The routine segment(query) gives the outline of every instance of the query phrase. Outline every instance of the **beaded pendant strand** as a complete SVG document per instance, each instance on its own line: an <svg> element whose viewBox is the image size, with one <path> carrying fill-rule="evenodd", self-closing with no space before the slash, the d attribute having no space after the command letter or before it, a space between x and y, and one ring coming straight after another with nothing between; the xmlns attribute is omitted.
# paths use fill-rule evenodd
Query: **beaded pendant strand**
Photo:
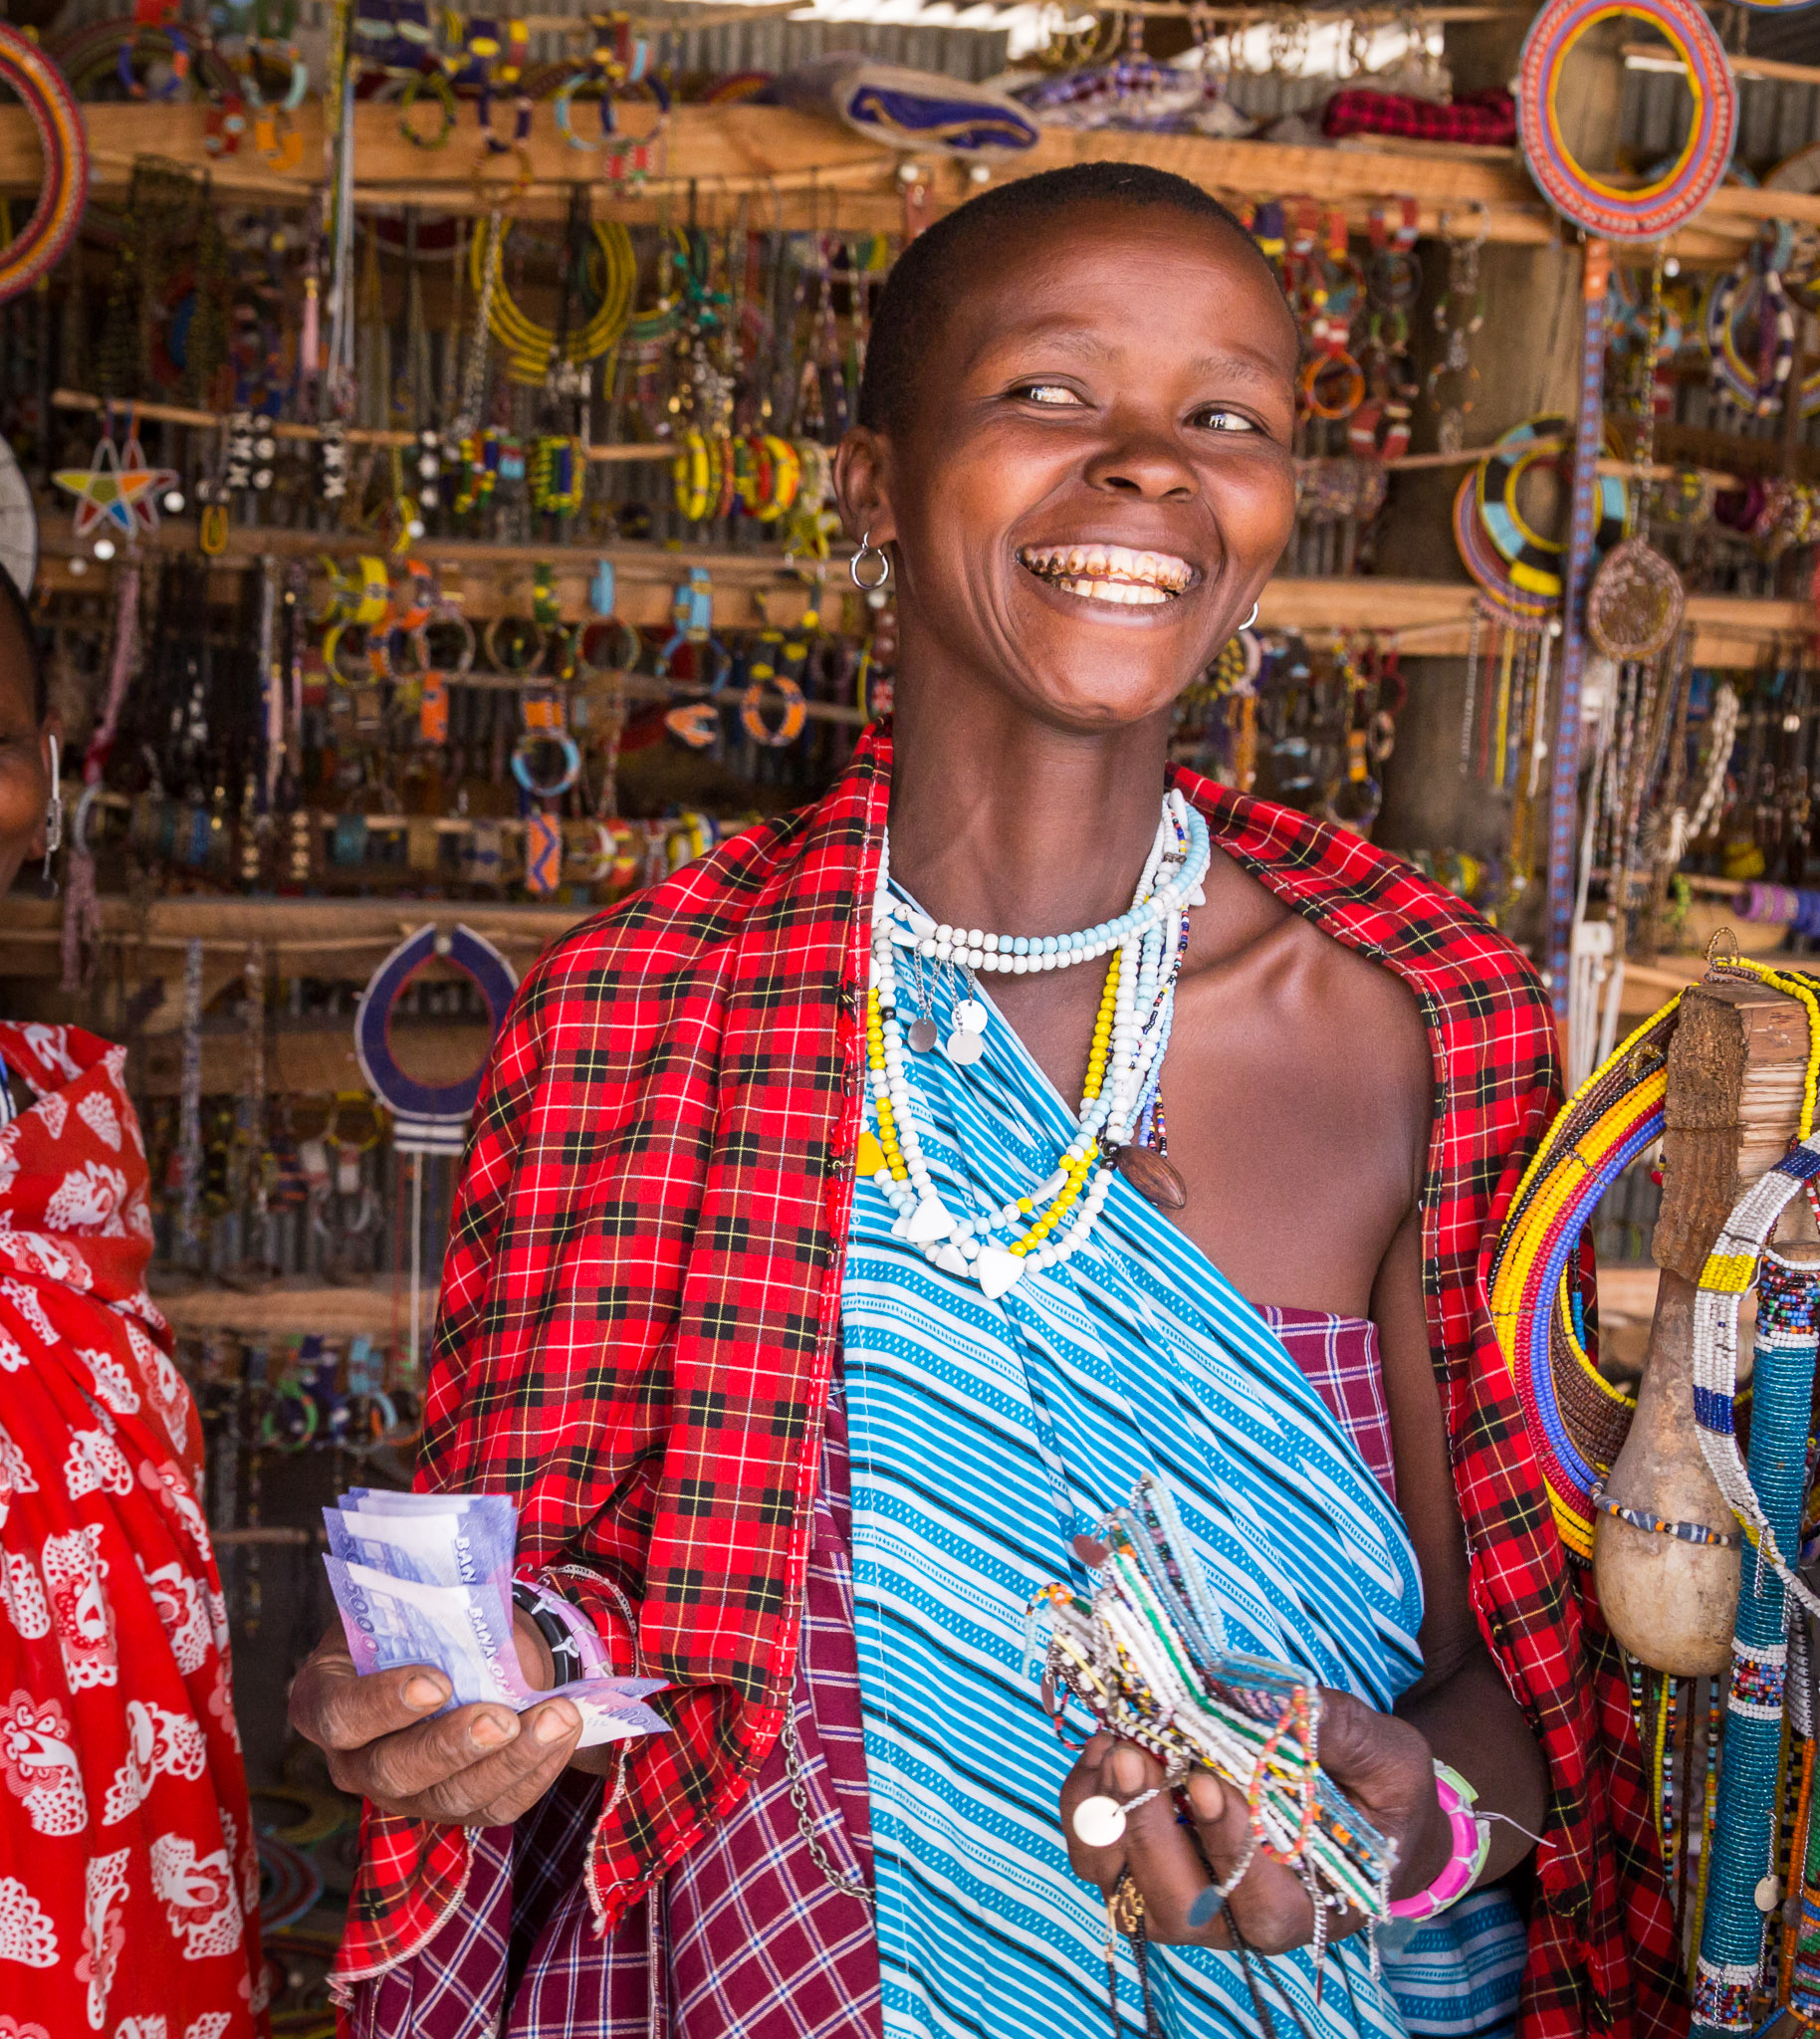
<svg viewBox="0 0 1820 2039"><path fill-rule="evenodd" d="M1117 1158L1154 1102L1171 1025L1188 906L1197 902L1212 853L1206 823L1176 793L1167 795L1159 831L1128 913L1076 936L1033 938L1000 936L941 928L890 891L888 835L879 866L867 1004L867 1055L873 1126L861 1135L857 1170L874 1183L895 1211L894 1235L921 1247L930 1263L977 1281L989 1300L1005 1295L1030 1269L1055 1265L1085 1243L1109 1193ZM1113 954L1096 1018L1076 1132L1048 1176L1023 1195L970 1220L951 1211L930 1174L916 1129L909 1082L911 1060L898 1016L895 951L902 946L938 961L1023 975Z"/></svg>

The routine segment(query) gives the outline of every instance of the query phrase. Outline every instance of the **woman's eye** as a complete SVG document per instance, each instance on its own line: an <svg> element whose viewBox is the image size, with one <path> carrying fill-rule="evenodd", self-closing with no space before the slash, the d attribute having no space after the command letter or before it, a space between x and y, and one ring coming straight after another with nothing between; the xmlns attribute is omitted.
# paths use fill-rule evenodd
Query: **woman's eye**
<svg viewBox="0 0 1820 2039"><path fill-rule="evenodd" d="M1196 421L1212 430L1224 432L1255 433L1260 429L1252 419L1235 410L1220 406L1211 406L1196 414Z"/></svg>
<svg viewBox="0 0 1820 2039"><path fill-rule="evenodd" d="M1061 407L1079 404L1080 400L1073 391L1062 385L1034 382L1019 386L1016 393L1027 401L1048 406Z"/></svg>

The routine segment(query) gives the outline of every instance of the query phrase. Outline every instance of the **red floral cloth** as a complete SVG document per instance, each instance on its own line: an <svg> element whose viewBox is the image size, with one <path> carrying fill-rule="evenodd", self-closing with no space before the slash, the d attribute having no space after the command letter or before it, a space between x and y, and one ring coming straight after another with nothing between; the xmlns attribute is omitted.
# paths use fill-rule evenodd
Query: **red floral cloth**
<svg viewBox="0 0 1820 2039"><path fill-rule="evenodd" d="M225 1609L200 1505L201 1427L169 1352L169 1330L143 1288L151 1235L143 1142L120 1076L125 1052L75 1028L0 1023L0 1060L38 1094L0 1133L0 2001L3 2039L249 2039L264 2027L256 1910L260 1879L230 1690Z"/></svg>
<svg viewBox="0 0 1820 2039"><path fill-rule="evenodd" d="M421 1485L509 1493L518 1504L522 1571L555 1568L628 1673L639 1651L673 1730L634 1745L591 1837L585 1886L596 1923L616 1921L736 1806L777 1741L796 1670L823 1408L839 1330L839 1293L863 1082L867 916L889 797L891 739L875 728L816 807L762 823L553 945L525 981L492 1052L454 1214L426 1403ZM1561 1101L1552 1018L1532 970L1471 907L1354 835L1181 772L1174 780L1208 818L1215 844L1313 926L1396 973L1422 1005L1436 1072L1435 1126L1423 1194L1424 1285L1481 1633L1540 1738L1551 1779L1522 2001L1521 2039L1670 2034L1687 2026L1660 1858L1623 1666L1565 1552L1483 1297L1484 1260L1525 1168ZM466 1830L368 1812L338 1973L341 1990L422 1948L463 1905L476 1842Z"/></svg>

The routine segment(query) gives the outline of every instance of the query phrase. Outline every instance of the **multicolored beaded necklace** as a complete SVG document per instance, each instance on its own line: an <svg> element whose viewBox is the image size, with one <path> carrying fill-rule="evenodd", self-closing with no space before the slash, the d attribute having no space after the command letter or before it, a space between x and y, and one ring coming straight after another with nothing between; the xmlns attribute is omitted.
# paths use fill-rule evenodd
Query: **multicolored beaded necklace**
<svg viewBox="0 0 1820 2039"><path fill-rule="evenodd" d="M1007 1294L1030 1269L1054 1266L1085 1243L1105 1202L1120 1155L1153 1105L1173 1020L1175 988L1191 905L1199 903L1212 849L1205 821L1174 791L1166 796L1159 830L1127 914L1078 935L1040 938L1007 937L939 926L891 889L887 834L875 898L866 1029L873 1124L861 1135L858 1166L893 1206L895 1235L922 1247L929 1262L977 1281L989 1300ZM901 947L935 963L1024 974L1096 959L1114 949L1095 1022L1076 1133L1049 1175L1026 1194L971 1219L952 1212L930 1174L917 1130L909 1076L913 1056L900 1021L895 952ZM957 1035L970 1035L950 1057L963 1065L976 1058L987 1016L982 1001L969 999L957 1014Z"/></svg>

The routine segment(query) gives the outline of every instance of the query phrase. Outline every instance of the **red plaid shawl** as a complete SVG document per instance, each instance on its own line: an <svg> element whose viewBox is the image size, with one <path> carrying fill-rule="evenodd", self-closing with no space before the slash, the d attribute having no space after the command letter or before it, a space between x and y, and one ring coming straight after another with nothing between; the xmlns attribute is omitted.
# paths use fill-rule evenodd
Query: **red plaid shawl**
<svg viewBox="0 0 1820 2039"><path fill-rule="evenodd" d="M818 806L755 828L555 945L527 979L493 1052L451 1235L426 1414L422 1483L511 1492L520 1508L522 1570L559 1565L622 1664L669 1678L672 1734L637 1745L596 1832L588 1876L596 1916L609 1923L734 1804L779 1734L796 1648L822 1408L839 1330L840 1277L861 1096L867 906L888 798L890 739L874 731ZM1553 1782L1525 1989L1524 2039L1679 2030L1668 1910L1624 1676L1590 1606L1590 1583L1569 1568L1481 1295L1483 1261L1523 1167L1559 1103L1552 1021L1527 963L1464 904L1355 837L1182 774L1222 848L1320 929L1398 973L1422 1001L1438 1068L1437 1115L1425 1201L1426 1289L1481 1627L1543 1741ZM339 1971L343 1981L378 1971L422 1944L463 1899L472 1842L467 1832L370 1814Z"/></svg>

